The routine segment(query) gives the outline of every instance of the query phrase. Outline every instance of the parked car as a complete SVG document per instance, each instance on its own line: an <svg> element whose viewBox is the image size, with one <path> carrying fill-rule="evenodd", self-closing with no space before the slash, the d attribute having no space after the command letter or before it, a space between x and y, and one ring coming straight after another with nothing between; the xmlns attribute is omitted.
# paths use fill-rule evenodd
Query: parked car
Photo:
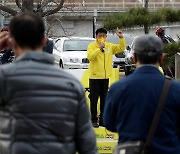
<svg viewBox="0 0 180 154"><path fill-rule="evenodd" d="M125 75L128 75L132 73L136 68L136 67L133 61L133 52L134 54L133 48L134 40L139 36L135 36L133 41L132 42L128 47L129 51L128 49L125 56L125 64L126 62L124 69Z"/></svg>
<svg viewBox="0 0 180 154"><path fill-rule="evenodd" d="M129 34L124 34L124 36L126 40L126 50L122 53L117 54L113 56L113 67L117 67L118 66L121 68L119 69L124 69L125 63L126 65L125 57L129 48L132 43L134 39L134 36ZM111 43L118 44L119 44L119 39L117 35L115 34L108 34L107 37L107 41Z"/></svg>
<svg viewBox="0 0 180 154"><path fill-rule="evenodd" d="M54 45L53 54L55 58L55 63L59 65L61 68L68 69L75 69L73 68L81 69L88 68L89 62L87 58L87 48L89 44L95 40L94 38L86 37L61 37L54 40Z"/></svg>

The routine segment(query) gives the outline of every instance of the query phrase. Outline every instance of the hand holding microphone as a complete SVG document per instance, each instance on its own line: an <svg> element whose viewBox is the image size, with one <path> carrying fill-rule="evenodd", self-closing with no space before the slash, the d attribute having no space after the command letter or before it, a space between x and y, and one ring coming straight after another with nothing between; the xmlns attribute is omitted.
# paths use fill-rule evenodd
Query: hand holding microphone
<svg viewBox="0 0 180 154"><path fill-rule="evenodd" d="M101 38L97 41L99 42L99 46L101 51L104 52L105 44L105 38Z"/></svg>
<svg viewBox="0 0 180 154"><path fill-rule="evenodd" d="M104 52L105 44L104 40L102 40L100 44L100 48L102 52Z"/></svg>

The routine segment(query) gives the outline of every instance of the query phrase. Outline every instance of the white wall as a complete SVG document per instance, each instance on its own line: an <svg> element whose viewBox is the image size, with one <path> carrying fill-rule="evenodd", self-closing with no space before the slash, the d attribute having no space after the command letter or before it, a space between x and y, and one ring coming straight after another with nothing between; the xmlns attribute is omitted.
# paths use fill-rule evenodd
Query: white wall
<svg viewBox="0 0 180 154"><path fill-rule="evenodd" d="M54 23L52 28L53 36L67 36L65 35L74 36L92 37L93 37L93 20L76 20L72 21L68 20L63 20L61 23L57 22ZM171 36L175 39L177 39L177 35L180 35L180 24L175 24L177 25L163 26L163 27L165 30L166 34L170 35ZM141 29L137 29L123 30L124 34L125 33L131 34L135 36L144 34L144 31L142 27ZM96 26L96 28L99 28L103 26L102 21L97 21ZM155 28L151 28L150 30L150 34L155 34L155 30L159 27L158 26Z"/></svg>
<svg viewBox="0 0 180 154"><path fill-rule="evenodd" d="M76 20L74 21L62 21L61 23L57 22L56 22L53 24L51 32L52 32L52 35L56 37L57 36L67 36L65 35L74 36L91 37L93 37L93 20L89 21L90 20L82 20L78 21ZM102 22L99 22L98 20L96 27L97 28L102 27Z"/></svg>

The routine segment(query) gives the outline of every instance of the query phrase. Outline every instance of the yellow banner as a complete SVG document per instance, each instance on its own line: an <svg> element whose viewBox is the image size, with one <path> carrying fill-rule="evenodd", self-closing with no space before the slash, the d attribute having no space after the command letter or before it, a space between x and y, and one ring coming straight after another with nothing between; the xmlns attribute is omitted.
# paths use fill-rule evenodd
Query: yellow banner
<svg viewBox="0 0 180 154"><path fill-rule="evenodd" d="M104 140L98 139L97 142L98 153L101 154L112 154L113 152L114 147L117 145L117 140L111 140L113 139L109 140L111 139L107 140L102 139Z"/></svg>

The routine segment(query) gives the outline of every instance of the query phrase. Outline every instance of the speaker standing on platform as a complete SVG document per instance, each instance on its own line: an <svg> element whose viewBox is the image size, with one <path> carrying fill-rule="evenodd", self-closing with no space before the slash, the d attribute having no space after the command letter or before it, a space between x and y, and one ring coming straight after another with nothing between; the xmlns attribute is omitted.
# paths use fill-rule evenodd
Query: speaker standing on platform
<svg viewBox="0 0 180 154"><path fill-rule="evenodd" d="M90 76L89 82L90 94L89 96L90 100L91 119L94 127L103 126L103 122L102 119L105 101L105 98L108 90L109 80L110 75L111 77L112 69L112 58L113 54L116 54L124 51L126 47L126 42L124 37L122 31L117 28L116 33L119 38L120 43L118 44L113 44L106 41L107 34L107 30L103 28L100 28L96 30L96 41L91 43L88 47L87 56L90 62L89 66ZM97 110L97 106L98 98L100 95L100 112L99 121L98 119Z"/></svg>

